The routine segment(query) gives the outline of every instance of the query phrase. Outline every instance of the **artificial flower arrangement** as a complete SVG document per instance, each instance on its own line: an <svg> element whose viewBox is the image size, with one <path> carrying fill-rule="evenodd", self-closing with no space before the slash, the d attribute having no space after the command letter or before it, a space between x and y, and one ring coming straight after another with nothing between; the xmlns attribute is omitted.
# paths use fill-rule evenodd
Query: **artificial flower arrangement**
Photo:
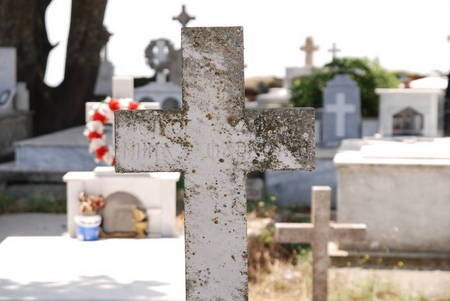
<svg viewBox="0 0 450 301"><path fill-rule="evenodd" d="M85 241L91 241L99 239L100 227L102 220L100 213L100 211L106 207L106 203L104 197L101 195L89 195L83 192L78 196L79 204L79 214L74 216L74 220L77 226L76 230L78 239Z"/></svg>
<svg viewBox="0 0 450 301"><path fill-rule="evenodd" d="M106 145L106 142L104 130L104 125L107 123L112 123L114 120L114 111L119 110L135 110L140 108L140 104L129 98L116 99L108 96L106 99L96 105L95 108L88 112L88 119L84 133L89 142L89 151L95 155L96 162L102 162L108 165L114 165L115 161L114 155L111 151L112 147Z"/></svg>
<svg viewBox="0 0 450 301"><path fill-rule="evenodd" d="M79 213L82 215L86 216L90 216L99 214L100 210L104 209L106 207L106 203L104 197L101 195L95 196L97 195L89 195L83 192L79 195L78 201L79 199Z"/></svg>

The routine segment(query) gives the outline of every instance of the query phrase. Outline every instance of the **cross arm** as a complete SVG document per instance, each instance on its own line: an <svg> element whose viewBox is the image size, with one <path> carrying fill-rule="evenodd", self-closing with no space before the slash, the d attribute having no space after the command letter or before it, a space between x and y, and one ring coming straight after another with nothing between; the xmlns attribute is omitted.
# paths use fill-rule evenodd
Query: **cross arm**
<svg viewBox="0 0 450 301"><path fill-rule="evenodd" d="M185 134L185 128L188 121L184 110L167 110L163 111L155 110L139 110L133 111L119 110L115 112L115 142L116 160L115 169L119 172L183 171L187 153L192 147L189 136Z"/></svg>
<svg viewBox="0 0 450 301"><path fill-rule="evenodd" d="M365 241L367 232L367 227L365 224L351 223L330 223L330 240L336 242L343 243L347 243L359 241Z"/></svg>
<svg viewBox="0 0 450 301"><path fill-rule="evenodd" d="M313 108L281 108L279 109L249 109L245 110L245 122L250 133L251 139L249 144L250 150L254 157L250 161L252 171L280 170L305 170L309 171L314 169L315 148L314 125L315 121Z"/></svg>
<svg viewBox="0 0 450 301"><path fill-rule="evenodd" d="M275 223L275 238L277 242L282 243L308 243L312 242L313 238L314 228L313 224L309 223Z"/></svg>
<svg viewBox="0 0 450 301"><path fill-rule="evenodd" d="M310 223L275 223L275 236L277 241L281 243L308 243L313 241L314 231L314 225ZM363 241L366 239L367 227L365 224L349 223L344 224L330 223L329 240L335 242L346 243L358 241Z"/></svg>

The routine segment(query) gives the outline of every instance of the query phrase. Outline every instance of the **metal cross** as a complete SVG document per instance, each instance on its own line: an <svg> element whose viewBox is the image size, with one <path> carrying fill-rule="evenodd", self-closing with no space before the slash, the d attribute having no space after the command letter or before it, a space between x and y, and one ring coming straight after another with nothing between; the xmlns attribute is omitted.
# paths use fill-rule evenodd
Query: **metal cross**
<svg viewBox="0 0 450 301"><path fill-rule="evenodd" d="M195 20L196 19L195 16L190 16L186 11L185 5L183 3L182 8L182 10L178 16L172 18L172 20L176 20L180 22L182 26L182 27L186 27L186 26L191 20Z"/></svg>
<svg viewBox="0 0 450 301"><path fill-rule="evenodd" d="M331 47L328 51L332 53L332 58L333 60L337 58L337 53L341 51L341 50L337 48L336 43L333 43L332 49Z"/></svg>

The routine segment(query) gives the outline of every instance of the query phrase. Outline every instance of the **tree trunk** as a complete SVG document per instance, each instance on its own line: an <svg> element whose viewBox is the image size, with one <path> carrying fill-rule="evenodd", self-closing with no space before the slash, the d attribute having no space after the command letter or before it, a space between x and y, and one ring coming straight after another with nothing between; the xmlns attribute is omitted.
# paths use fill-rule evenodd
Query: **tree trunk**
<svg viewBox="0 0 450 301"><path fill-rule="evenodd" d="M445 96L444 109L444 136L449 137L450 135L450 71L448 74L448 82Z"/></svg>
<svg viewBox="0 0 450 301"><path fill-rule="evenodd" d="M51 0L38 0L34 1L22 0L0 0L0 45L16 47L17 53L17 77L18 81L26 82L30 93L30 107L35 112L34 119L34 130L39 129L41 124L46 121L45 112L45 108L49 102L49 96L50 92L44 83L44 79L48 55L52 47L48 40L45 25L45 12Z"/></svg>
<svg viewBox="0 0 450 301"><path fill-rule="evenodd" d="M52 48L48 40L45 24L45 11L52 0L0 0L0 45L17 47L17 68L18 80L26 82L30 93L30 106L34 113L34 123L33 130L35 135L47 133L84 123L84 103L92 97L100 61L99 52L109 39L109 34L103 25L103 19L107 0L73 0L72 4L70 30L68 40L64 80L57 88L51 88L45 85L44 79L48 55Z"/></svg>
<svg viewBox="0 0 450 301"><path fill-rule="evenodd" d="M64 79L60 86L56 95L63 104L62 110L63 114L62 127L65 128L85 123L85 102L92 99L96 81L100 60L100 52L109 39L109 33L103 25L103 21L107 0L72 0L71 25L68 40L65 73Z"/></svg>

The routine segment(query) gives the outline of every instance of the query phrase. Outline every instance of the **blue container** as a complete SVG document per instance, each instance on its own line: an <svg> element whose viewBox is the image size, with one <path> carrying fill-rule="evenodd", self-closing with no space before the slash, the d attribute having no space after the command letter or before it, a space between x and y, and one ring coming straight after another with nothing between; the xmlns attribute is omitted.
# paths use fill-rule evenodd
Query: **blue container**
<svg viewBox="0 0 450 301"><path fill-rule="evenodd" d="M76 229L77 238L84 241L93 241L99 239L99 233L101 221L101 216L97 215L91 216L84 216L77 215L75 218L75 222L77 226Z"/></svg>
<svg viewBox="0 0 450 301"><path fill-rule="evenodd" d="M98 240L99 238L99 226L90 227L82 226L77 226L77 238L84 241L91 241Z"/></svg>

